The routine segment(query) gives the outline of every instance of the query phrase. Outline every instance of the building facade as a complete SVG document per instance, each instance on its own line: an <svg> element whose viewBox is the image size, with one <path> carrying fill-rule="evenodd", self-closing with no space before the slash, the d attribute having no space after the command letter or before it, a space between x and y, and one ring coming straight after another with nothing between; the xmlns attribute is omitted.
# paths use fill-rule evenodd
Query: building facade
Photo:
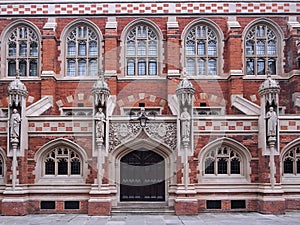
<svg viewBox="0 0 300 225"><path fill-rule="evenodd" d="M91 215L108 215L112 212L137 207L147 208L154 207L173 210L177 214L194 214L207 211L256 211L264 213L282 213L300 208L300 3L296 1L213 1L209 2L197 1L64 1L54 0L44 3L28 0L11 3L0 1L0 30L1 46L0 89L0 211L2 215L24 215L34 213L85 213Z"/></svg>

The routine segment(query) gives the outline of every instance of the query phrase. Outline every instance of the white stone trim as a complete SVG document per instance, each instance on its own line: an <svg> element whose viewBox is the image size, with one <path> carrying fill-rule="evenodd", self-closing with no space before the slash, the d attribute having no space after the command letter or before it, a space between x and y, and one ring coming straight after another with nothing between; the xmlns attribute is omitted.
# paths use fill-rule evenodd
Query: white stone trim
<svg viewBox="0 0 300 225"><path fill-rule="evenodd" d="M53 97L51 96L44 96L38 101L32 104L28 107L26 109L26 116L39 116L47 110L52 107L53 107Z"/></svg>
<svg viewBox="0 0 300 225"><path fill-rule="evenodd" d="M260 107L254 103L245 98L240 95L231 95L231 105L233 106L247 115L260 115Z"/></svg>

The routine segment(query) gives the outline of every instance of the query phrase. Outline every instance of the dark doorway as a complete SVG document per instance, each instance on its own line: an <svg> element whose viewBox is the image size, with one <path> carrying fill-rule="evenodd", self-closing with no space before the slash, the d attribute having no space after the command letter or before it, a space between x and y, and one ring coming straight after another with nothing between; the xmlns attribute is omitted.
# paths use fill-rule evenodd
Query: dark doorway
<svg viewBox="0 0 300 225"><path fill-rule="evenodd" d="M152 151L144 149L139 150L135 150L126 155L121 159L120 172L120 201L165 201L165 162L163 157Z"/></svg>

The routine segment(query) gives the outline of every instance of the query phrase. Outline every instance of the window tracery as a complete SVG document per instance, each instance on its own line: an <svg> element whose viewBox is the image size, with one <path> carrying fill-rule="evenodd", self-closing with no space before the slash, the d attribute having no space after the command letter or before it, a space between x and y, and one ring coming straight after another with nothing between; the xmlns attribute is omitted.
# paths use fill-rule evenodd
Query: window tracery
<svg viewBox="0 0 300 225"><path fill-rule="evenodd" d="M194 27L189 31L185 41L186 57L186 70L187 74L192 76L199 75L217 75L218 69L217 71L218 59L218 49L217 47L218 43L218 39L215 31L211 27L204 25L199 25Z"/></svg>
<svg viewBox="0 0 300 225"><path fill-rule="evenodd" d="M99 39L95 31L89 27L85 25L78 25L70 31L66 39L66 61L67 67L66 72L67 76L97 76L98 72L98 61L99 53L98 49L99 43Z"/></svg>
<svg viewBox="0 0 300 225"><path fill-rule="evenodd" d="M297 146L292 149L286 152L283 158L283 174L291 174L296 175L300 174L300 146Z"/></svg>
<svg viewBox="0 0 300 225"><path fill-rule="evenodd" d="M38 37L35 31L31 28L27 26L18 26L9 33L7 43L7 56L6 54L7 62L7 72L8 76L16 76L18 71L20 76L30 76L34 77L38 76L39 54L40 50L40 46Z"/></svg>

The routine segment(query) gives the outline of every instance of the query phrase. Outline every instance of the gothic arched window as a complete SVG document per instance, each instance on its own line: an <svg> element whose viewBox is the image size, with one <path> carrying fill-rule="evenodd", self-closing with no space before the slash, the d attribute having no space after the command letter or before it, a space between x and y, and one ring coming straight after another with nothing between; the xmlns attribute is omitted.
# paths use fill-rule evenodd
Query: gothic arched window
<svg viewBox="0 0 300 225"><path fill-rule="evenodd" d="M272 75L276 75L278 68L278 57L279 53L278 42L278 38L274 30L269 26L265 24L257 24L250 29L246 34L245 39L245 55L246 75L265 75L269 73Z"/></svg>
<svg viewBox="0 0 300 225"><path fill-rule="evenodd" d="M211 150L207 152L204 158L204 175L207 174L212 174L216 175L225 174L230 175L234 174L238 174L243 175L241 169L242 165L241 164L242 160L240 154L238 153L233 149L227 146L223 146L218 148Z"/></svg>
<svg viewBox="0 0 300 225"><path fill-rule="evenodd" d="M86 25L79 25L73 28L68 34L66 38L66 72L67 76L97 76L98 74L99 43L99 39L95 31Z"/></svg>
<svg viewBox="0 0 300 225"><path fill-rule="evenodd" d="M218 53L219 55L218 46L218 38L216 32L210 26L204 25L198 25L193 27L189 30L185 40L185 59L186 69L187 75L193 76L204 75L217 75L218 71Z"/></svg>
<svg viewBox="0 0 300 225"><path fill-rule="evenodd" d="M81 175L82 173L82 161L78 153L71 149L66 147L57 147L52 150L48 153L47 154L44 160L44 175L56 175L54 176L65 175L69 176L76 175Z"/></svg>
<svg viewBox="0 0 300 225"><path fill-rule="evenodd" d="M126 63L126 76L149 76L158 75L158 37L156 32L150 27L146 25L141 24L136 26L129 30L126 37L125 57Z"/></svg>
<svg viewBox="0 0 300 225"><path fill-rule="evenodd" d="M39 65L40 45L38 37L35 31L31 28L25 25L21 25L13 29L8 35L6 56L7 62L7 72L8 76L16 76L18 71L20 76L25 76L29 77L30 76L34 77L38 76L39 70Z"/></svg>
<svg viewBox="0 0 300 225"><path fill-rule="evenodd" d="M296 175L300 174L300 146L298 146L286 152L283 158L283 174L291 174Z"/></svg>

